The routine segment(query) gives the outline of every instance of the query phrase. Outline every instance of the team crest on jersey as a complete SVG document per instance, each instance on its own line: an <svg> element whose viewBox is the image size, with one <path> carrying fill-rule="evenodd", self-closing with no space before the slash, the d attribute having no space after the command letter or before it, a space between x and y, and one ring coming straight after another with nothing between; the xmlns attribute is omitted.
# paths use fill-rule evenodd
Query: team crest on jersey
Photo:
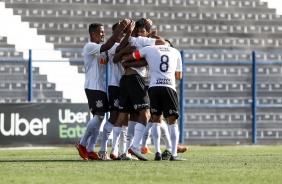
<svg viewBox="0 0 282 184"><path fill-rule="evenodd" d="M102 100L98 100L97 102L96 100L96 107L101 108L103 105Z"/></svg>
<svg viewBox="0 0 282 184"><path fill-rule="evenodd" d="M114 105L115 107L119 107L119 100L117 99L114 100Z"/></svg>

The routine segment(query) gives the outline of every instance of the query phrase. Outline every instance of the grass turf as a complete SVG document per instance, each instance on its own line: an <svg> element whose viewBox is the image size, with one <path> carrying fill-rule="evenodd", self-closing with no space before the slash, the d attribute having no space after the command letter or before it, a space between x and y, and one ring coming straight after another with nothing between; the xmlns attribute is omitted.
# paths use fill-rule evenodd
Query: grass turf
<svg viewBox="0 0 282 184"><path fill-rule="evenodd" d="M191 146L187 152L177 154L187 159L187 161L176 162L166 161L153 161L155 155L145 155L151 160L147 162L141 161L82 161L78 155L77 150L73 147L65 147L56 149L32 150L0 150L0 181L4 184L14 183L29 184L50 183L54 184L91 183L147 183L159 183L163 184L168 183L204 183L211 184L226 183L230 184L237 183L260 183L258 184L282 183L282 146Z"/></svg>

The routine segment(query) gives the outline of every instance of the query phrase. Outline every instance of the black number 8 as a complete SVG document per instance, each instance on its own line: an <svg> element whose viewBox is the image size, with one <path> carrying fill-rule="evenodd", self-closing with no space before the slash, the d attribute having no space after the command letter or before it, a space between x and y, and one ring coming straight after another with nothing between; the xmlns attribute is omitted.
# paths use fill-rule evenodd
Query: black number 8
<svg viewBox="0 0 282 184"><path fill-rule="evenodd" d="M160 71L165 72L168 70L169 66L168 61L169 63L169 57L167 55L163 55L161 56Z"/></svg>

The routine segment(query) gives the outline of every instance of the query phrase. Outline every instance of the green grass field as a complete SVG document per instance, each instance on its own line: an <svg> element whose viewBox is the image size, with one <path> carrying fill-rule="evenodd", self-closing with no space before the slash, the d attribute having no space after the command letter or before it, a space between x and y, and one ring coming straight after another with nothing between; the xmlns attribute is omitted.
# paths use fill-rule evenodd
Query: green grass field
<svg viewBox="0 0 282 184"><path fill-rule="evenodd" d="M82 161L78 155L77 150L73 147L65 147L56 149L36 150L0 150L0 183L5 184L16 184L20 183L27 184L57 184L88 183L147 183L158 183L162 184L169 183L205 183L209 184L214 183L226 183L230 184L234 183L267 184L277 184L282 183L282 146L190 146L188 152L179 154L179 156L187 158L187 161L178 162L162 161L153 161L155 155L148 155L150 161L146 162L142 161Z"/></svg>

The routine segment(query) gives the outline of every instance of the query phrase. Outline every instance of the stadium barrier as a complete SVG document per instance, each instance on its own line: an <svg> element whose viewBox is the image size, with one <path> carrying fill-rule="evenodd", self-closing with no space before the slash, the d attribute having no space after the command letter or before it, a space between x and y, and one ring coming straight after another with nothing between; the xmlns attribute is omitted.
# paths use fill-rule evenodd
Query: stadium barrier
<svg viewBox="0 0 282 184"><path fill-rule="evenodd" d="M183 78L180 82L179 90L180 108L180 143L185 143L185 121L185 108L215 108L220 107L233 109L240 108L252 108L252 143L257 143L257 108L263 108L282 107L282 104L257 104L257 65L281 65L281 61L257 61L257 53L266 52L270 51L214 51L192 50L181 51L183 66ZM80 136L83 129L81 122L83 117L85 121L82 123L88 122L85 118L90 116L88 108L86 103L34 103L32 93L33 79L32 72L33 62L44 62L44 60L41 61L32 59L33 50L29 50L29 58L26 60L16 60L16 62L28 62L28 71L29 75L28 80L28 99L30 103L16 104L0 104L1 113L0 114L0 129L1 133L0 135L1 145L10 144L58 144L73 143ZM185 79L187 75L186 68L187 66L196 65L200 66L207 65L248 65L252 67L252 103L236 104L210 104L206 103L202 104L196 104L186 103L185 99L190 99L185 94L185 85L188 81ZM220 52L242 52L252 55L251 60L246 61L230 60L227 61L223 59L217 61L211 60L190 59L189 55L199 52L205 52L209 53ZM63 113L68 114L70 123L59 121L62 119ZM84 62L81 60L72 60L75 62ZM109 73L107 70L107 78ZM10 124L6 122L11 122Z"/></svg>

